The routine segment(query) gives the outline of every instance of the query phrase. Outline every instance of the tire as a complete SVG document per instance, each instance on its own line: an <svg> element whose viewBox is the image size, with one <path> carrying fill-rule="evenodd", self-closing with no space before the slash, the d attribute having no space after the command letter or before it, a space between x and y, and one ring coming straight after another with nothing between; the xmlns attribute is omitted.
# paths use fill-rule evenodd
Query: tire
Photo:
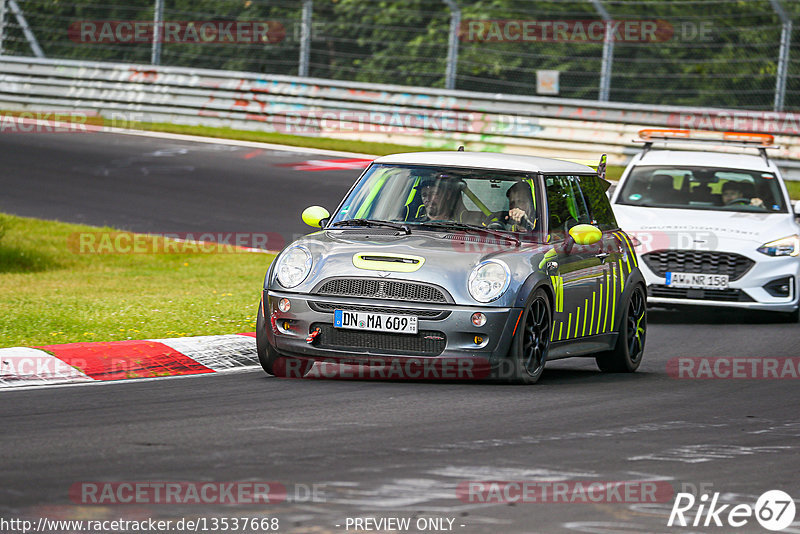
<svg viewBox="0 0 800 534"><path fill-rule="evenodd" d="M265 318L260 304L258 308L256 328L256 340L258 359L263 369L267 374L284 378L301 378L307 374L313 365L313 361L302 360L281 355L268 341Z"/></svg>
<svg viewBox="0 0 800 534"><path fill-rule="evenodd" d="M800 306L792 312L786 312L782 314L783 318L783 322L788 323L795 323L800 322Z"/></svg>
<svg viewBox="0 0 800 534"><path fill-rule="evenodd" d="M543 289L537 289L530 301L525 307L512 343L508 360L510 370L509 383L532 385L538 381L545 367L552 328L552 312L549 298Z"/></svg>
<svg viewBox="0 0 800 534"><path fill-rule="evenodd" d="M602 372L627 373L636 371L641 363L646 339L647 321L647 312L644 286L638 285L631 294L625 307L625 312L621 320L616 346L613 350L596 354L596 364Z"/></svg>

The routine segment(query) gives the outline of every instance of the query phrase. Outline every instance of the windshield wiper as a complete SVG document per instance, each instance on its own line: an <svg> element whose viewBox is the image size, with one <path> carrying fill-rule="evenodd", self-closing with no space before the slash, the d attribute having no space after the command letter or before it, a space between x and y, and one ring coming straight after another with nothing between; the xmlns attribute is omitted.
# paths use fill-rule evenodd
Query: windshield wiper
<svg viewBox="0 0 800 534"><path fill-rule="evenodd" d="M364 226L371 227L382 226L391 228L402 231L407 235L411 234L411 231L408 226L385 221L370 219L357 218L355 219L343 220L332 224L331 227L346 226Z"/></svg>
<svg viewBox="0 0 800 534"><path fill-rule="evenodd" d="M426 222L420 222L419 225L437 228L460 230L485 233L506 240L512 241L518 248L521 244L521 240L515 236L484 227L476 225L464 223L443 221L430 221Z"/></svg>

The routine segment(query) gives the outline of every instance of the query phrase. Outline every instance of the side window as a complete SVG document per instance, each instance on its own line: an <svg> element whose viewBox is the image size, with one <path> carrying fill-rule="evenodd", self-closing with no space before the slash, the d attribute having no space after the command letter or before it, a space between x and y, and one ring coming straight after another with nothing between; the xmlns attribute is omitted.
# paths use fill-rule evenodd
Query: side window
<svg viewBox="0 0 800 534"><path fill-rule="evenodd" d="M578 176L548 176L545 180L548 203L549 219L549 229L552 240L563 239L571 227L577 224L592 222L587 205L580 191Z"/></svg>
<svg viewBox="0 0 800 534"><path fill-rule="evenodd" d="M580 187L594 223L602 230L612 230L618 228L612 208L606 192L610 184L596 176L584 176L580 178Z"/></svg>

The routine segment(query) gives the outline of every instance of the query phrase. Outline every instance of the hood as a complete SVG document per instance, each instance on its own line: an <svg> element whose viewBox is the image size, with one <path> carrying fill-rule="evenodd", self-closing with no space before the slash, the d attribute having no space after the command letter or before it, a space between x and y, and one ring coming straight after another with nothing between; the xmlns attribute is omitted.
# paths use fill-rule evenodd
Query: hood
<svg viewBox="0 0 800 534"><path fill-rule="evenodd" d="M395 235L382 229L356 230L323 230L303 237L290 245L303 245L311 252L313 260L311 272L303 282L289 291L309 294L324 280L330 278L377 278L418 281L441 286L454 298L456 304L482 305L470 297L467 287L468 275L476 265L488 259L501 259L508 265L511 272L511 287L522 283L539 265L548 245L523 243L520 247L484 234L432 232L415 230L409 235ZM508 291L499 299L488 305L494 306L508 306L513 300L512 291ZM285 291L277 282L272 282L271 289Z"/></svg>
<svg viewBox="0 0 800 534"><path fill-rule="evenodd" d="M630 206L614 204L614 212L621 228L638 239L642 244L636 251L640 253L663 249L695 249L739 251L744 247L753 251L764 243L800 232L800 228L791 214L784 213L731 212L721 211L672 209Z"/></svg>

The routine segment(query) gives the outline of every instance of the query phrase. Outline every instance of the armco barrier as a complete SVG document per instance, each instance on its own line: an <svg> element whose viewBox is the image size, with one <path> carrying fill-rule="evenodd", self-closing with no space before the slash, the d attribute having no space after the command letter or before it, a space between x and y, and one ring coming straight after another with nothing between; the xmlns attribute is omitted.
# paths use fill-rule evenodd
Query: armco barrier
<svg viewBox="0 0 800 534"><path fill-rule="evenodd" d="M463 143L470 149L596 160L600 153L608 153L610 164L623 164L638 149L634 139L640 128L660 127L776 133L776 143L782 147L771 155L788 169L800 169L800 115L795 114L698 108L680 108L431 89L202 69L0 56L0 109L95 111L124 127L129 120L226 127L348 139L355 139L451 149Z"/></svg>

